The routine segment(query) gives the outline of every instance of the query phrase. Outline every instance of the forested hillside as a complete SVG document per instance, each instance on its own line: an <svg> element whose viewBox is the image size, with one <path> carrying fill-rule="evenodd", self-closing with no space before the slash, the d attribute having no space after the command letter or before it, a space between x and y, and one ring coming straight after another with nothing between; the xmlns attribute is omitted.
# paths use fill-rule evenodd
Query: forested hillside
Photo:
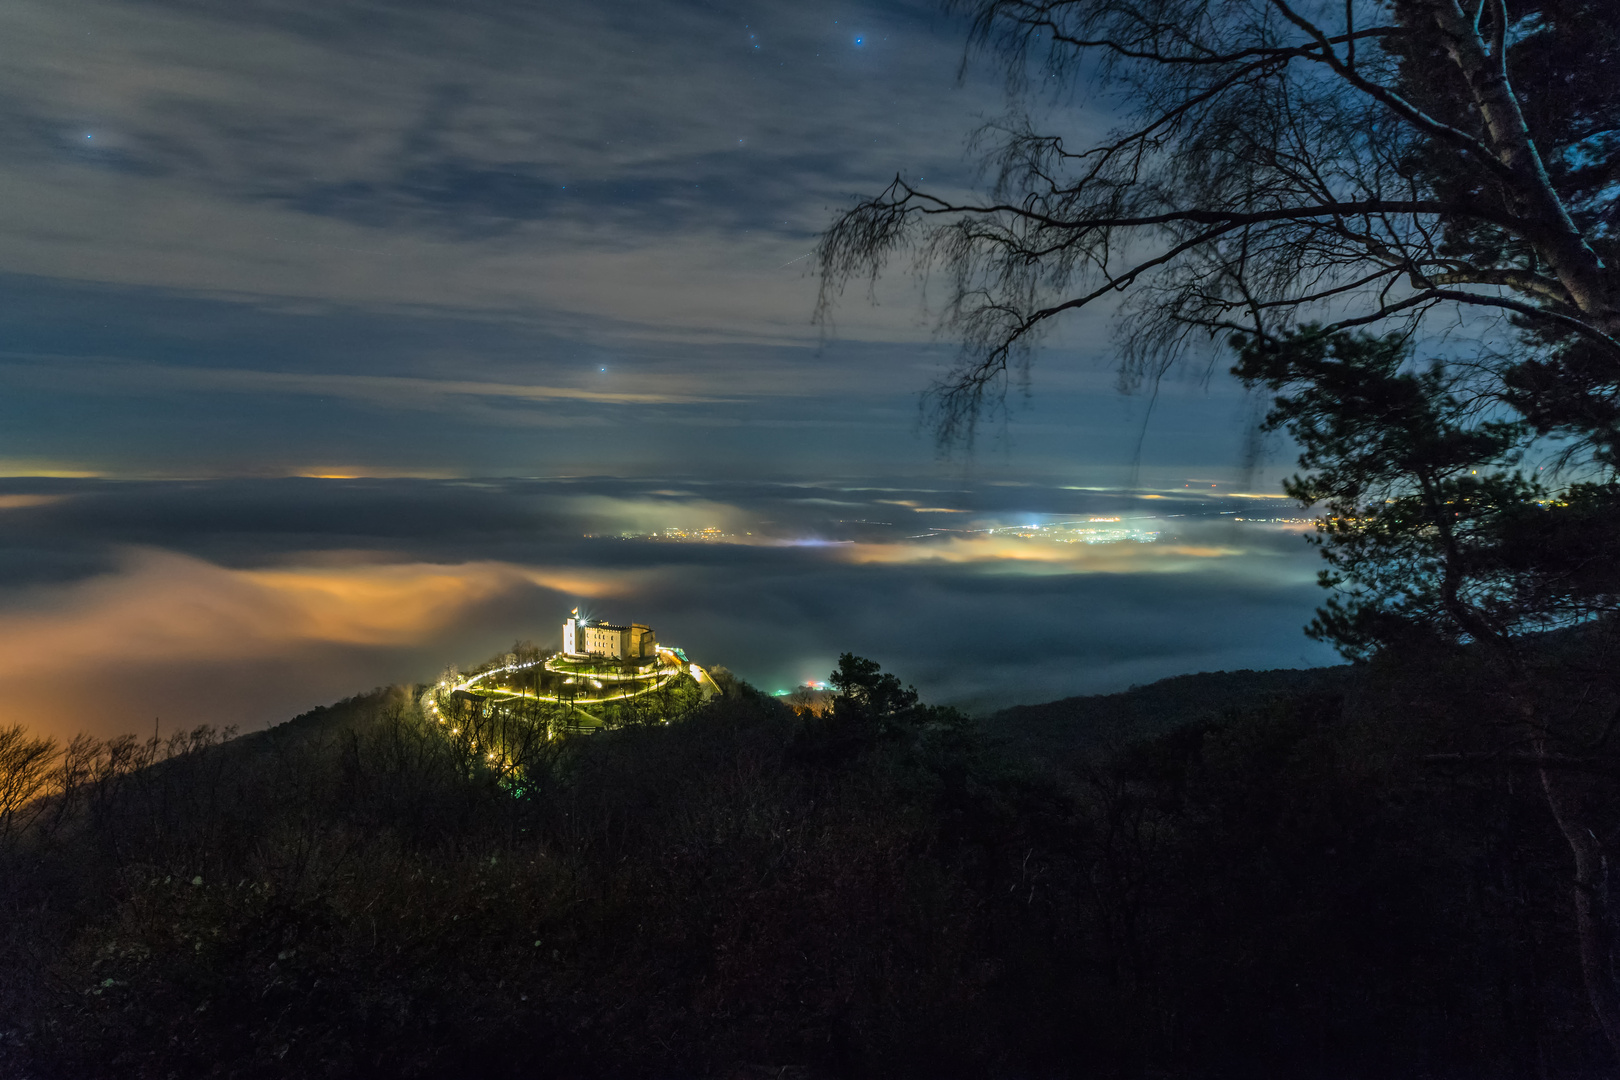
<svg viewBox="0 0 1620 1080"><path fill-rule="evenodd" d="M419 714L410 692L380 689L238 740L178 739L150 764L88 782L70 809L5 838L1 1073L18 1077L359 1076L1591 1076L1607 1054L1580 987L1560 841L1536 792L1508 769L1430 757L1466 748L1472 674L1353 669L1193 676L1109 697L1013 711L979 723L916 703L893 677L850 657L844 694L827 716L800 715L736 682L684 721L552 741L516 784ZM1152 721L1134 736L1120 718L1133 710Z"/></svg>

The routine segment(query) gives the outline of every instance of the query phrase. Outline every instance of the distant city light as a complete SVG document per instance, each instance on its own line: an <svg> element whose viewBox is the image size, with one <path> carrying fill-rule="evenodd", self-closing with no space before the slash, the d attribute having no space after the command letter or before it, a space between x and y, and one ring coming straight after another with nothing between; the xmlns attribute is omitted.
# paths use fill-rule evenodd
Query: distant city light
<svg viewBox="0 0 1620 1080"><path fill-rule="evenodd" d="M689 529L672 527L647 533L626 530L615 535L607 536L600 534L584 534L584 538L593 539L648 540L686 542L722 542L734 539L734 534L725 532L715 525L698 529Z"/></svg>

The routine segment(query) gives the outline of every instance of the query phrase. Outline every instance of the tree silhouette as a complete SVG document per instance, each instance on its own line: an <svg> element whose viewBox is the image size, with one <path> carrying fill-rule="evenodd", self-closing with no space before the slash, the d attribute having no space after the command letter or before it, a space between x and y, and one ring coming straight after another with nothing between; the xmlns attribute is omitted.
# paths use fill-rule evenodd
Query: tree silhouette
<svg viewBox="0 0 1620 1080"><path fill-rule="evenodd" d="M1526 421L1494 419L1458 388L1459 377L1439 363L1415 370L1408 362L1410 346L1398 337L1324 333L1314 327L1280 340L1247 340L1237 372L1276 395L1266 426L1286 429L1300 447L1301 474L1287 482L1287 492L1307 506L1326 509L1315 539L1328 564L1320 583L1336 591L1308 631L1356 659L1387 650L1409 657L1464 646L1482 652L1498 715L1474 718L1505 733L1497 745L1476 760L1532 769L1573 858L1573 904L1587 994L1611 1044L1620 1053L1620 984L1616 980L1617 913L1609 899L1608 868L1620 852L1620 815L1612 784L1620 765L1607 744L1619 719L1613 678L1620 598L1620 484L1588 481L1551 492L1521 466ZM1565 703L1573 689L1586 700L1573 709Z"/></svg>
<svg viewBox="0 0 1620 1080"><path fill-rule="evenodd" d="M960 362L932 391L938 430L945 440L971 439L974 423L1030 358L1030 347L1056 318L1096 303L1120 301L1123 376L1127 384L1160 377L1191 345L1237 332L1268 340L1314 321L1334 330L1365 326L1410 332L1439 310L1511 318L1531 348L1475 369L1485 383L1506 393L1542 428L1575 435L1613 454L1620 357L1620 289L1614 268L1620 137L1620 38L1610 5L1587 0L1124 0L961 0L948 6L972 16L972 42L1003 62L1014 85L1092 89L1121 107L1128 119L1105 139L1080 148L1037 125L1023 105L982 133L990 188L980 197L924 190L900 175L879 195L859 201L824 233L818 250L823 318L853 278L875 277L897 256L946 279L943 325L964 343Z"/></svg>
<svg viewBox="0 0 1620 1080"><path fill-rule="evenodd" d="M980 196L925 190L901 176L836 219L818 245L822 319L854 279L875 279L896 258L946 282L942 326L963 342L959 362L929 393L939 437L970 443L976 423L1028 366L1038 337L1064 315L1101 303L1116 305L1123 383L1157 380L1197 346L1239 345L1238 376L1275 395L1268 425L1295 436L1305 471L1288 491L1328 512L1318 538L1335 594L1310 629L1352 655L1481 657L1505 740L1488 758L1533 770L1574 859L1574 906L1589 997L1611 1044L1620 1053L1620 997L1606 875L1618 838L1608 734L1620 716L1595 719L1597 704L1611 700L1620 513L1620 100L1620 27L1610 1L1559 0L955 0L946 6L970 16L972 44L1003 63L1019 106L980 134L989 186ZM1126 119L1105 139L1079 147L1037 123L1027 90L1053 86L1107 96ZM1426 367L1411 364L1412 346L1447 312L1459 333ZM1556 704L1572 680L1591 692L1574 705ZM1548 448L1550 471L1528 464L1536 447Z"/></svg>
<svg viewBox="0 0 1620 1080"><path fill-rule="evenodd" d="M838 669L828 679L839 694L833 704L833 715L838 718L855 718L873 720L891 717L914 708L919 700L915 688L905 687L895 675L883 672L878 662L844 652L840 657Z"/></svg>

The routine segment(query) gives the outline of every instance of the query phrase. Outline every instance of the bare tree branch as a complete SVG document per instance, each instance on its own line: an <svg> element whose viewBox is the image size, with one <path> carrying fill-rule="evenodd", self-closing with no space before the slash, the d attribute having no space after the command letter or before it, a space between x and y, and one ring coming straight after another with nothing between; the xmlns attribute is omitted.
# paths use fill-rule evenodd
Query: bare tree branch
<svg viewBox="0 0 1620 1080"><path fill-rule="evenodd" d="M1115 90L1133 107L1130 120L1108 138L1080 150L1038 130L1023 112L984 132L995 185L984 200L922 189L898 177L880 196L859 202L828 229L820 244L818 318L825 320L850 280L880 275L891 257L912 258L920 271L948 282L940 326L962 342L961 363L931 398L936 403L978 402L1010 363L1027 364L1040 330L1064 314L1117 296L1125 379L1154 378L1185 353L1191 333L1227 332L1239 310L1279 330L1308 321L1347 327L1404 317L1411 332L1439 307L1511 311L1545 341L1585 341L1620 383L1620 317L1614 273L1597 254L1545 167L1508 75L1508 12L1503 0L1486 0L1466 17L1452 0L1408 0L1393 11L1372 0L1268 0L1212 5L1202 0L947 0L973 16L973 41L1003 58L1014 83L1031 64ZM1586 146L1570 174L1584 184L1608 166L1591 158L1594 134L1620 126L1620 116L1577 117L1564 144ZM1607 220L1615 192L1600 185L1581 189L1580 222ZM1459 288L1465 284L1507 290L1519 298ZM963 379L960 396L942 389ZM970 418L949 427L972 431Z"/></svg>

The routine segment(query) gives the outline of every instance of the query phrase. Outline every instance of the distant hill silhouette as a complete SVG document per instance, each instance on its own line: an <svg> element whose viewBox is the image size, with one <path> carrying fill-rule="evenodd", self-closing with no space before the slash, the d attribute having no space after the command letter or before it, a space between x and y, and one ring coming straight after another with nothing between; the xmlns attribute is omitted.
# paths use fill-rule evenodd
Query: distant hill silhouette
<svg viewBox="0 0 1620 1080"><path fill-rule="evenodd" d="M1042 704L1015 706L996 712L983 721L984 731L1019 756L1045 758L1060 762L1093 758L1135 740L1166 734L1180 727L1218 720L1226 713L1254 709L1277 699L1346 693L1355 681L1355 670L1348 665L1311 668L1207 672L1172 677L1113 694L1070 697Z"/></svg>

